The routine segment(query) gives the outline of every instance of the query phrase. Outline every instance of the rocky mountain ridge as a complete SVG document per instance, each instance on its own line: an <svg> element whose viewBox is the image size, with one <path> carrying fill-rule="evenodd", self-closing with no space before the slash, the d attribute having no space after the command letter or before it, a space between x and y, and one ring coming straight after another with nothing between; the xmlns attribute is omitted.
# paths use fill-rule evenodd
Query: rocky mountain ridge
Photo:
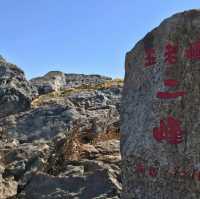
<svg viewBox="0 0 200 199"><path fill-rule="evenodd" d="M62 89L65 89L78 87L84 85L90 86L102 83L106 81L112 80L112 78L107 77L99 75L94 75L74 74L66 74L62 72L58 71L53 71L49 72L45 75L41 77L34 78L30 80L31 84L37 88L39 94L45 94L54 91L58 91Z"/></svg>
<svg viewBox="0 0 200 199"><path fill-rule="evenodd" d="M119 151L119 117L121 93L123 82L122 80L112 80L111 78L93 75L65 74L61 72L50 72L43 77L35 78L30 81L26 80L23 71L16 66L1 58L0 63L0 99L1 103L0 116L0 199L16 198L17 199L64 198L79 199L97 199L109 198L116 199L120 197L121 188L120 169L121 159Z"/></svg>

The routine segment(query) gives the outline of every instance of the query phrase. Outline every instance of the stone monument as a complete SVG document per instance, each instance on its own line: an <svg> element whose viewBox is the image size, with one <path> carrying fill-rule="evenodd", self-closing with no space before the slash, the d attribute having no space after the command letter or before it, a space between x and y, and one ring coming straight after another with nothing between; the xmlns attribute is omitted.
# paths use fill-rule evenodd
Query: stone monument
<svg viewBox="0 0 200 199"><path fill-rule="evenodd" d="M135 46L126 56L125 71L125 82L123 92L121 111L121 145L122 163L123 199L200 199L200 10L192 10L176 14L165 20L156 28L151 31L140 41Z"/></svg>

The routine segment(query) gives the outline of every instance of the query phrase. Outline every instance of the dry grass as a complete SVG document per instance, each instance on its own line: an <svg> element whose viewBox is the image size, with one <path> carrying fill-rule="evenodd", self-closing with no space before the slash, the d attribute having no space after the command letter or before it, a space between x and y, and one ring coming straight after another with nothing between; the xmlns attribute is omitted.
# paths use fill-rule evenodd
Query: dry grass
<svg viewBox="0 0 200 199"><path fill-rule="evenodd" d="M80 160L81 158L85 158L84 156L87 154L85 150L85 146L87 145L87 147L93 145L91 146L95 146L99 142L116 139L118 140L120 139L120 135L119 130L106 132L107 133L100 133L95 136L90 136L93 134L89 133L85 134L80 134L78 128L79 127L76 127L70 137L70 138L67 139L63 146L63 150L64 160ZM86 141L87 139L87 143Z"/></svg>
<svg viewBox="0 0 200 199"><path fill-rule="evenodd" d="M76 126L73 130L71 134L70 133L70 137L67 138L63 146L63 157L64 155L63 159L66 160L78 160L80 159L81 149L81 141L79 133L79 126Z"/></svg>
<svg viewBox="0 0 200 199"><path fill-rule="evenodd" d="M92 143L95 144L99 142L104 141L115 139L120 140L120 134L119 130L115 130L117 131L110 131L105 133L99 134L93 139Z"/></svg>
<svg viewBox="0 0 200 199"><path fill-rule="evenodd" d="M103 83L95 85L82 85L78 87L74 88L64 89L59 91L55 91L44 95L42 95L32 101L32 107L38 107L46 104L50 104L55 102L55 103L60 100L62 101L63 97L68 96L71 94L76 93L78 93L84 91L91 91L101 89L108 89L114 86L123 86L123 80L121 79L115 79L113 80L107 81Z"/></svg>
<svg viewBox="0 0 200 199"><path fill-rule="evenodd" d="M50 157L45 169L49 174L54 175L58 175L63 169L66 165L65 163L69 161L79 161L82 159L97 159L105 161L109 160L109 156L102 156L101 151L99 151L96 147L99 143L100 142L109 140L118 139L119 141L119 129L112 130L112 132L109 128L107 131L100 134L95 135L90 131L89 130L84 134L80 132L81 125L79 120L76 121L74 121L73 125L74 127L70 133L69 134L68 133L66 138L57 141L55 147L56 145L55 150Z"/></svg>

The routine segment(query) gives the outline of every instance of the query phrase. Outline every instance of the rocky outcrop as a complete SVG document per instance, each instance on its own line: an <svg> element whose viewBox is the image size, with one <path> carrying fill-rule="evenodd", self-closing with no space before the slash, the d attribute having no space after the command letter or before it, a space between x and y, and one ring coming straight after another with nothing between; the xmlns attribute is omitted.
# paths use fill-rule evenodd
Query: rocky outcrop
<svg viewBox="0 0 200 199"><path fill-rule="evenodd" d="M104 82L112 80L112 78L104 76L98 75L92 75L76 74L65 74L66 80L66 87L68 88L72 88L85 85L88 86L93 86L95 85L104 83Z"/></svg>
<svg viewBox="0 0 200 199"><path fill-rule="evenodd" d="M65 151L62 144L57 145L57 148L62 148L62 150L57 151L57 153L52 153L52 156L50 157L46 172L40 172L33 174L30 181L18 195L19 198L40 198L44 197L49 198L79 198L83 199L96 198L109 198L116 199L120 197L121 184L120 175L120 166L119 145L119 141L109 140L102 143L98 143L98 146L92 145L86 147L82 146L88 153L83 157L79 160L69 161L63 157ZM109 148L109 151L105 146L105 142L109 146L115 146L116 151L112 154L112 148ZM102 157L107 155L113 158L107 158L105 156L103 161ZM98 151L98 147L102 149ZM92 160L89 158L93 156ZM88 148L94 148L92 150Z"/></svg>
<svg viewBox="0 0 200 199"><path fill-rule="evenodd" d="M117 80L109 81L100 76L69 75L58 72L48 72L45 86L44 79L36 78L37 85L33 79L30 94L30 103L27 109L22 109L3 115L0 119L0 199L9 199L50 198L93 199L106 198L119 199L121 190L121 174L120 170L121 162L121 157L119 151L119 109L122 85L122 80ZM18 84L15 85L16 89L21 89L21 85L25 80L28 86L30 83L24 79L20 79ZM42 95L33 97L35 86ZM26 96L26 92L22 93Z"/></svg>
<svg viewBox="0 0 200 199"><path fill-rule="evenodd" d="M74 121L79 120L82 127L79 133L88 134L91 136L96 136L100 133L104 133L112 131L119 132L119 107L121 92L121 85L115 85L114 82L110 82L110 87L97 89L94 87L83 89L65 90L65 92L59 92L54 95L44 95L36 99L32 103L32 108L27 111L0 119L0 125L6 129L6 134L24 141L31 141L41 139L51 139L55 136L60 133L68 134Z"/></svg>
<svg viewBox="0 0 200 199"><path fill-rule="evenodd" d="M26 79L25 80L24 72L15 65L11 64L7 62L2 58L0 60L0 117L4 117L4 116L24 111L30 108L31 104L32 98L37 95L37 93Z"/></svg>
<svg viewBox="0 0 200 199"><path fill-rule="evenodd" d="M52 71L41 77L35 78L30 80L33 86L35 86L38 90L39 94L46 94L55 91L57 91L68 88L73 88L85 85L90 86L103 83L106 81L111 80L111 78L98 75L93 75L73 74L65 74L61 72L57 71Z"/></svg>
<svg viewBox="0 0 200 199"><path fill-rule="evenodd" d="M60 133L67 133L71 127L71 123L75 120L79 118L78 112L74 109L63 105L55 104L50 105L42 106L22 113L13 115L0 119L0 125L3 126L6 132L4 132L14 138L16 138L22 141L29 142L34 140L43 139L50 139Z"/></svg>
<svg viewBox="0 0 200 199"><path fill-rule="evenodd" d="M119 151L119 138L113 136L107 137L90 138L89 142L85 143L85 139L79 133L81 127L78 127L79 123L74 123L74 128L69 135L61 134L53 139L48 141L43 140L26 143L20 143L17 139L7 138L4 137L0 146L0 154L2 166L1 172L3 177L1 183L6 185L1 187L3 190L2 199L10 198L8 197L13 195L15 199L22 198L26 199L31 198L35 198L39 199L44 197L47 198L68 198L95 199L99 198L106 199L106 198L119 199L121 190L121 173L120 171L121 159ZM8 191L12 188L12 191Z"/></svg>
<svg viewBox="0 0 200 199"><path fill-rule="evenodd" d="M200 93L200 77L199 62L200 58L199 54L200 14L200 10L193 10L177 14L163 21L160 25L149 33L140 41L136 45L126 56L126 72L121 111L121 143L123 183L123 199L175 199L179 198L184 199L197 199L200 197L199 188L199 158L200 144L199 127L200 121L199 117Z"/></svg>
<svg viewBox="0 0 200 199"><path fill-rule="evenodd" d="M16 195L17 193L17 182L13 180L15 179L11 178L5 178L4 180L0 174L0 199L10 198L11 197Z"/></svg>
<svg viewBox="0 0 200 199"><path fill-rule="evenodd" d="M37 88L39 94L44 94L49 93L55 91L59 91L60 89L64 89L65 85L66 85L65 74L61 72L57 71L52 71L41 77L38 77L30 80L31 84Z"/></svg>

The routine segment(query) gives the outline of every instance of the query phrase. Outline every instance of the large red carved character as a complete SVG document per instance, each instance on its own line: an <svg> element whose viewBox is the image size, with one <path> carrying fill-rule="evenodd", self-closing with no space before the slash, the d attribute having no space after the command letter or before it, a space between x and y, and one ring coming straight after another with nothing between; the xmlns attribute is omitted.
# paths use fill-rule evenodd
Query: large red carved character
<svg viewBox="0 0 200 199"><path fill-rule="evenodd" d="M135 170L137 173L145 173L145 168L144 164L140 163L136 165Z"/></svg>
<svg viewBox="0 0 200 199"><path fill-rule="evenodd" d="M156 64L156 60L155 49L153 48L146 48L145 51L145 67L146 67Z"/></svg>
<svg viewBox="0 0 200 199"><path fill-rule="evenodd" d="M182 97L186 95L186 92L182 91L170 92L167 91L167 92L158 91L160 92L157 92L156 96L158 97L156 98L167 99L174 99L178 97ZM164 85L170 87L174 87L178 85L178 81L174 79L168 79L164 80Z"/></svg>
<svg viewBox="0 0 200 199"><path fill-rule="evenodd" d="M150 167L149 170L149 176L154 177L156 177L158 173L158 170L154 167Z"/></svg>
<svg viewBox="0 0 200 199"><path fill-rule="evenodd" d="M177 44L176 46L172 44L168 43L167 45L166 43L165 50L165 54L164 52L165 59L165 63L168 64L175 64L177 60L177 56L178 48Z"/></svg>
<svg viewBox="0 0 200 199"><path fill-rule="evenodd" d="M156 141L160 142L164 140L166 140L169 144L173 144L174 145L179 144L183 142L183 132L181 128L181 124L180 121L171 116L168 116L166 124L164 120L160 120L160 127L155 127L153 130L153 136Z"/></svg>
<svg viewBox="0 0 200 199"><path fill-rule="evenodd" d="M186 58L191 59L189 60L196 59L200 59L200 41L198 41L193 43L192 43L188 49L186 49L185 54Z"/></svg>
<svg viewBox="0 0 200 199"><path fill-rule="evenodd" d="M179 91L175 92L157 92L156 96L158 97L156 98L167 99L173 99L178 97L182 97L186 95L186 92L182 91Z"/></svg>

